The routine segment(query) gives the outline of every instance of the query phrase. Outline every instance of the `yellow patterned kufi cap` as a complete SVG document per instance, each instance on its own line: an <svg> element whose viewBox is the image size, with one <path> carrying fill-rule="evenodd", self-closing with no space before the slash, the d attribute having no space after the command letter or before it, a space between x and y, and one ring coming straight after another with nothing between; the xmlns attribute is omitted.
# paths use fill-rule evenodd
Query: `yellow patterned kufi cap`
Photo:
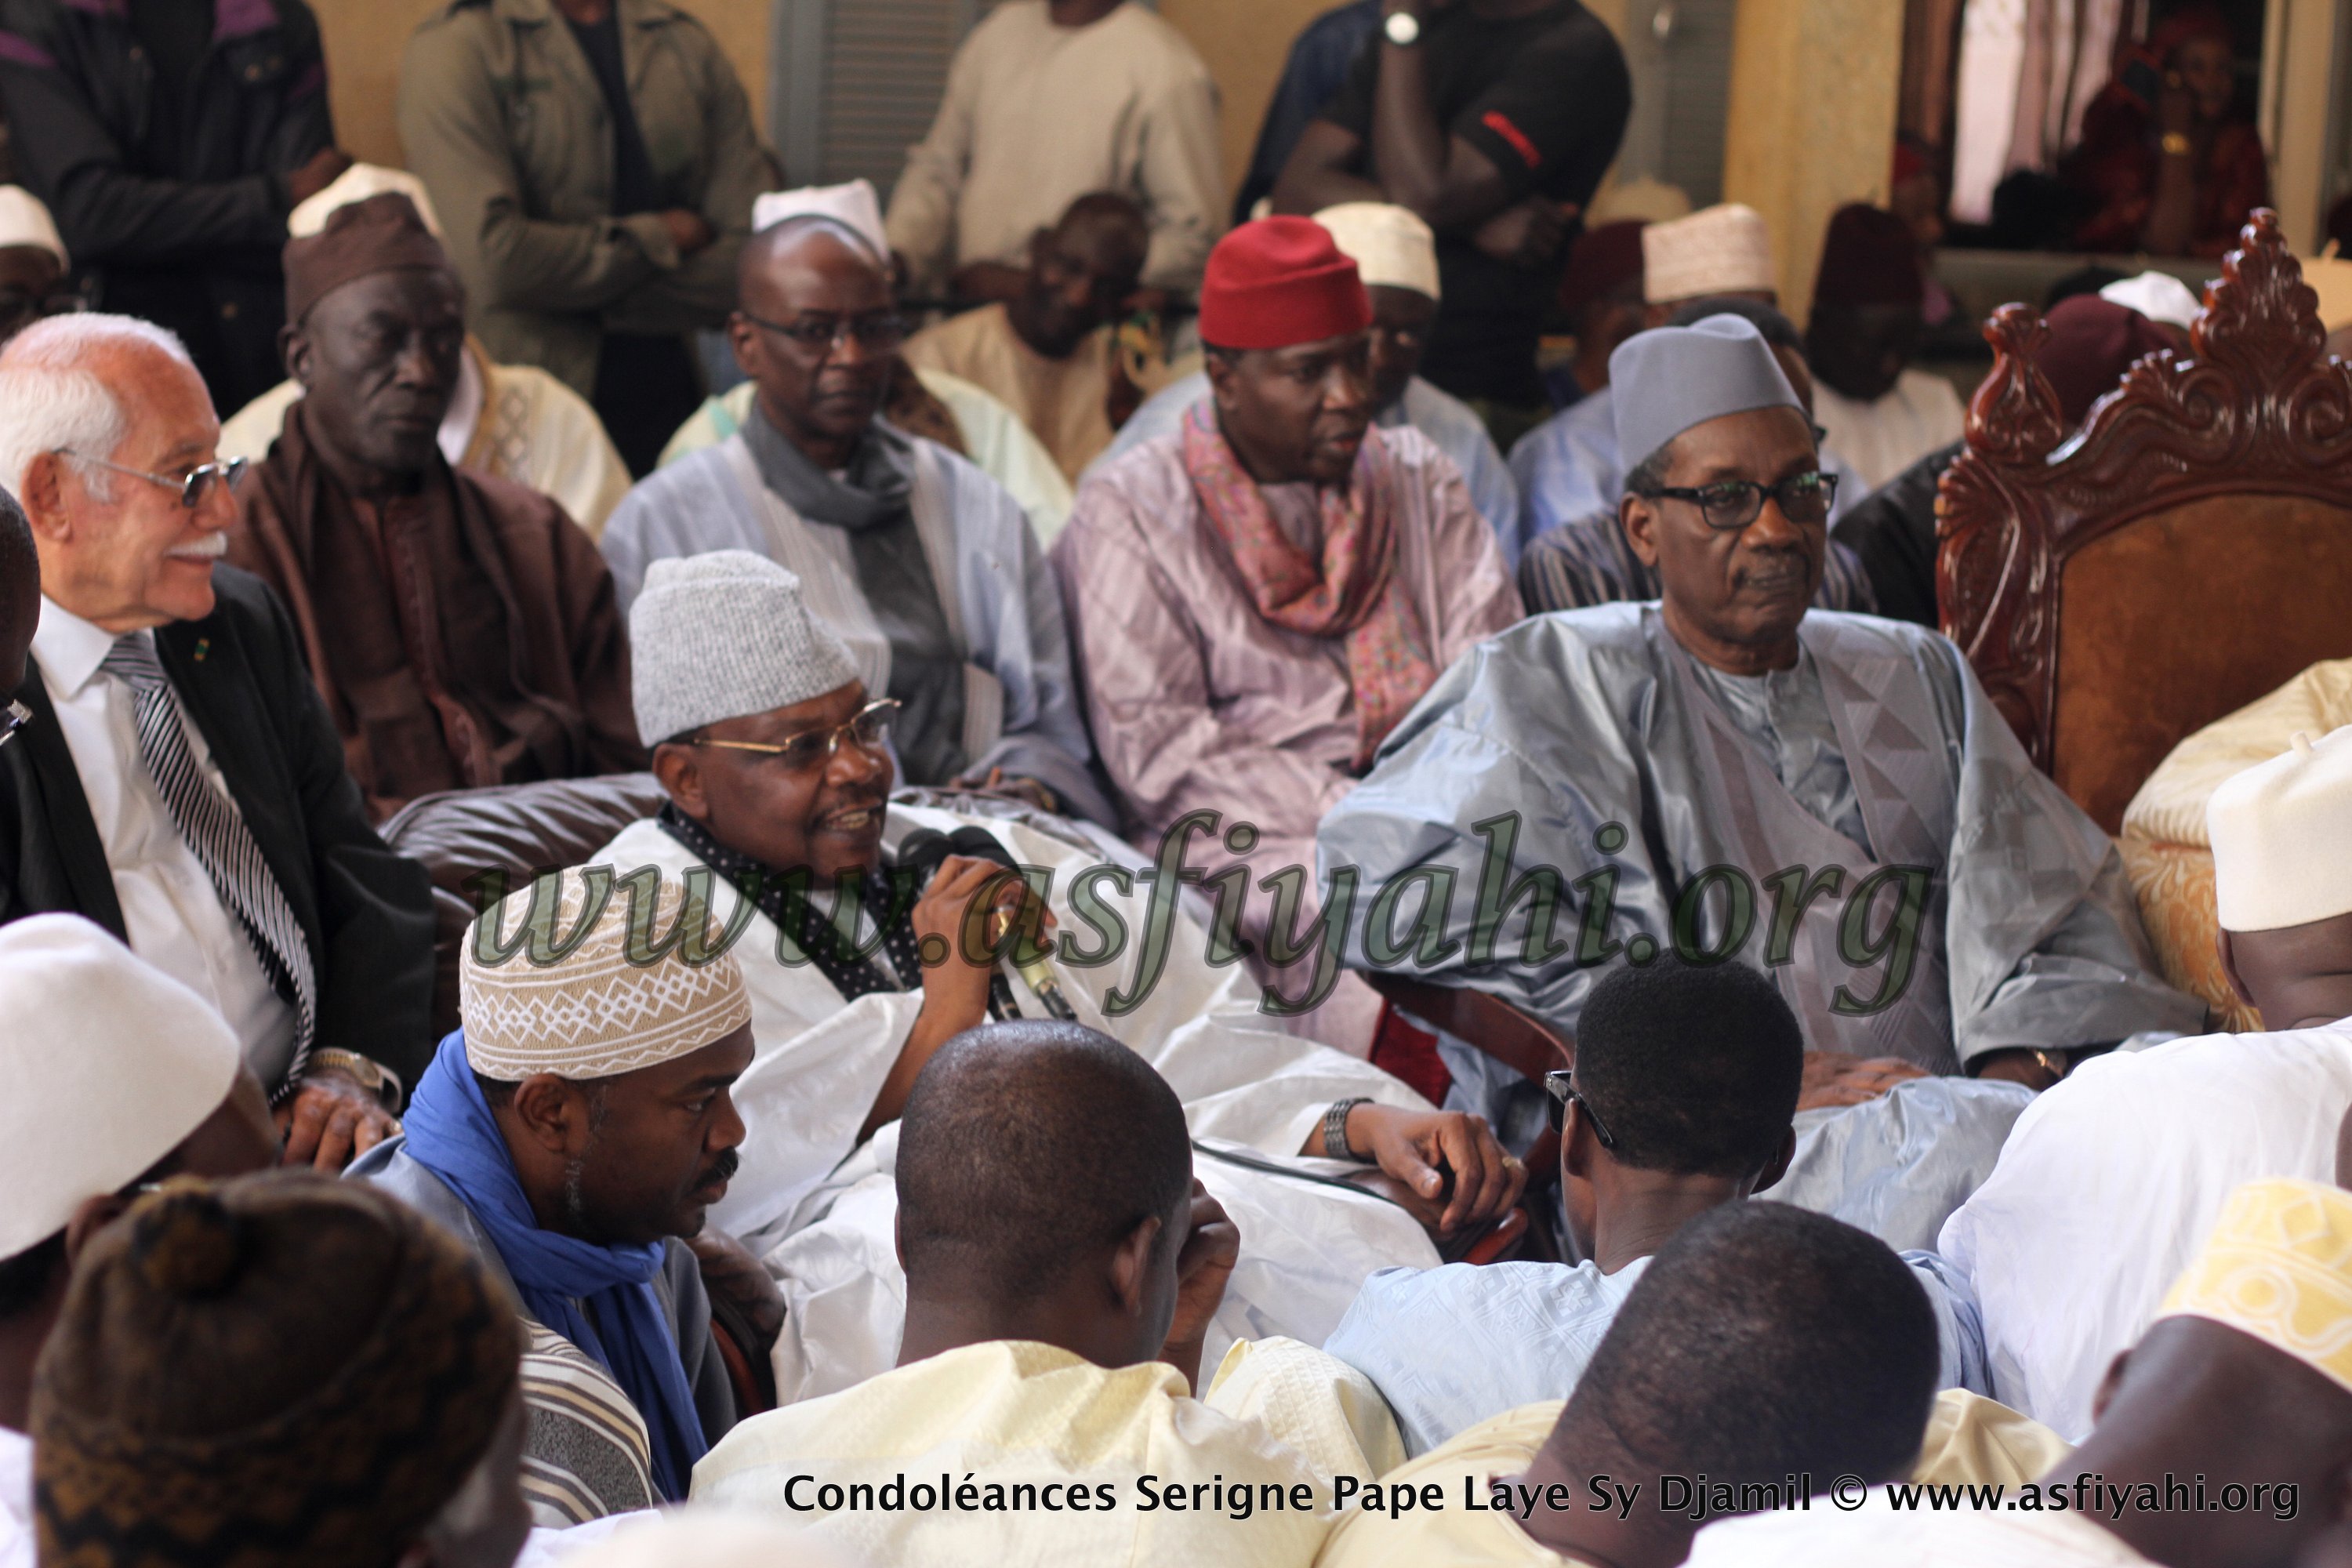
<svg viewBox="0 0 2352 1568"><path fill-rule="evenodd" d="M2203 1250L2168 1291L2158 1316L2200 1316L2236 1329L2309 1365L2352 1391L2352 1193L2304 1180L2273 1179L2242 1184L2230 1196Z"/></svg>
<svg viewBox="0 0 2352 1568"><path fill-rule="evenodd" d="M750 1023L750 1001L740 966L733 955L719 949L704 889L690 901L681 880L646 870L621 879L601 865L546 874L478 917L468 931L460 969L460 1010L469 1066L493 1081L517 1081L543 1072L579 1081L606 1078L669 1061L711 1044Z"/></svg>

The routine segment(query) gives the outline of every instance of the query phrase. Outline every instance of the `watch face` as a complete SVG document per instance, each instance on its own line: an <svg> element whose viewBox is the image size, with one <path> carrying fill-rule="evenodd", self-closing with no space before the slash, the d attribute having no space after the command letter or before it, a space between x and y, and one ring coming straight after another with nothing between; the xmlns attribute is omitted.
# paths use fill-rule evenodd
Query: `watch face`
<svg viewBox="0 0 2352 1568"><path fill-rule="evenodd" d="M1410 46L1417 41L1421 30L1417 18L1407 11L1390 14L1384 24L1384 32L1389 40L1401 47Z"/></svg>

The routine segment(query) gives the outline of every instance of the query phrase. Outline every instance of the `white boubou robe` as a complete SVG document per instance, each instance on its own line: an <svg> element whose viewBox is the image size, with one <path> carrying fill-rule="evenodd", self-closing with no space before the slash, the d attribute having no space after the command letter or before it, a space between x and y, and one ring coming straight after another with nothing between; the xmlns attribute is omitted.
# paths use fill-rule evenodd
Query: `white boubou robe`
<svg viewBox="0 0 2352 1568"><path fill-rule="evenodd" d="M1148 877L1122 892L1114 881L1097 881L1093 900L1126 924L1126 951L1097 967L1052 960L1062 990L1081 1021L1118 1038L1148 1058L1182 1100L1196 1144L1195 1173L1239 1226L1243 1250L1204 1348L1203 1365L1215 1365L1233 1342L1282 1335L1319 1345L1375 1268L1440 1261L1423 1226L1395 1204L1328 1181L1362 1167L1297 1155L1334 1100L1361 1097L1401 1109L1429 1110L1419 1095L1370 1064L1287 1033L1258 1009L1260 992L1243 964L1210 965L1205 929L1180 904L1174 909L1164 971L1141 1005L1114 1019L1106 1005L1136 984L1151 893ZM756 1060L732 1093L748 1129L740 1173L711 1221L750 1243L782 1283L789 1314L773 1358L782 1402L834 1393L889 1369L896 1363L906 1293L894 1243L896 1122L861 1145L856 1135L908 1037L924 1000L919 988L845 1000L814 963L779 963L776 926L721 879L713 885L713 920L722 931L749 916L735 947L751 995ZM1062 822L1052 835L1033 823L893 804L885 839L892 846L917 828L987 827L1024 866L1053 874L1046 900L1060 926L1084 948L1100 946L1108 915L1082 922L1072 907L1072 882L1093 866L1140 867L1133 850ZM651 818L631 826L589 862L612 865L619 875L649 864L676 878L700 862ZM1049 1016L1031 988L1005 967L1024 1016Z"/></svg>

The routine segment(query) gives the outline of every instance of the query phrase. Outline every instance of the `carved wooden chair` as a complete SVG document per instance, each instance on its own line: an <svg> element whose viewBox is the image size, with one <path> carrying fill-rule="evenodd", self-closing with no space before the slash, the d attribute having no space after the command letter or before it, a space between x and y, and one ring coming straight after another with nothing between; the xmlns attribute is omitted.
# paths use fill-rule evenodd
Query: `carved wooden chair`
<svg viewBox="0 0 2352 1568"><path fill-rule="evenodd" d="M1966 448L1943 478L1939 500L1937 590L1943 629L1963 647L1991 698L2038 763L2112 835L2139 784L2183 736L2262 696L2316 661L2352 655L2352 367L2324 356L2315 301L2269 211L2257 211L2210 289L2187 355L2154 354L2136 363L2072 438L2032 354L2047 331L2035 311L2006 305L1986 325L1996 364L1969 406Z"/></svg>
<svg viewBox="0 0 2352 1568"><path fill-rule="evenodd" d="M2168 981L2209 1002L2221 1027L2252 1026L2217 963L2211 856L2200 833L2151 837L2128 810L2142 784L2181 739L2252 702L2319 661L2352 654L2352 370L2324 355L2315 300L2269 212L2257 212L2208 295L2188 356L2154 355L2136 364L2070 440L2031 354L2044 328L2026 307L2006 306L1986 326L1997 364L1970 405L1967 449L1945 479L1939 502L1938 594L1943 621L2032 754L2117 841L2149 935Z"/></svg>

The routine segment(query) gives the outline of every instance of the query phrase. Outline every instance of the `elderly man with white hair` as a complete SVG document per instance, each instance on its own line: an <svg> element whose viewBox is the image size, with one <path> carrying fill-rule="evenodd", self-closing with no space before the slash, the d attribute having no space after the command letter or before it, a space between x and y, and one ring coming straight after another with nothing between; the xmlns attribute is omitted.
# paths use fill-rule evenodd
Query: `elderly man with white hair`
<svg viewBox="0 0 2352 1568"><path fill-rule="evenodd" d="M1319 1343L1374 1268L1437 1260L1423 1223L1465 1247L1514 1204L1525 1176L1474 1117L1440 1112L1379 1068L1283 1032L1258 1011L1259 990L1177 901L1172 874L1153 875L1108 837L1032 811L993 816L891 801L890 703L864 688L847 649L810 611L792 573L746 552L656 563L631 616L637 709L670 803L588 858L624 879L648 867L666 882L711 878L713 913L745 970L757 1059L735 1092L750 1129L742 1172L714 1216L761 1253L782 1281L790 1310L775 1363L782 1399L832 1393L889 1368L898 1352L908 1288L893 1243L895 1126L919 1073L950 1037L1000 1016L1073 1018L1118 1038L1167 1079L1184 1107L1202 1179L1242 1227L1242 1256L1206 1348L1210 1366L1231 1341L1278 1332ZM954 942L978 899L1048 949L1029 964L1001 962ZM828 918L856 925L855 948L833 940ZM1349 1184L1366 1179L1411 1207ZM1454 1173L1454 1192L1441 1194L1440 1163Z"/></svg>
<svg viewBox="0 0 2352 1568"><path fill-rule="evenodd" d="M421 868L391 853L368 825L331 718L313 689L287 613L257 580L222 563L238 465L216 460L217 423L203 383L176 337L131 318L84 313L38 322L0 350L0 482L20 497L35 541L43 594L29 675L14 694L31 717L0 758L0 920L50 910L83 913L201 996L226 1018L289 1129L288 1158L337 1167L388 1130L401 1083L425 1063L433 930L429 886Z"/></svg>
<svg viewBox="0 0 2352 1568"><path fill-rule="evenodd" d="M1460 468L1475 507L1495 531L1506 560L1515 566L1524 542L1517 483L1481 419L1471 407L1418 374L1442 296L1435 237L1428 225L1407 208L1384 203L1350 201L1314 214L1341 253L1355 261L1372 306L1371 369L1375 425L1386 430L1409 425L1427 437ZM1186 411L1210 395L1209 375L1204 369L1174 381L1146 401L1119 430L1118 437L1087 472L1097 471L1149 439L1177 434Z"/></svg>

